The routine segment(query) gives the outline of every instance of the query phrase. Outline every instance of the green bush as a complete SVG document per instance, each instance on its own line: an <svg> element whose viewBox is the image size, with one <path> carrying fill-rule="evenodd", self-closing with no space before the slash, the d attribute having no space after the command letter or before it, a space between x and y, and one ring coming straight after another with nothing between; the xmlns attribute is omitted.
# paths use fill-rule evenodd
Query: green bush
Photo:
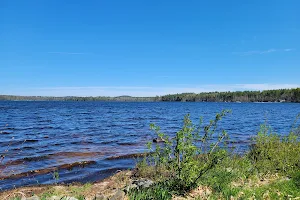
<svg viewBox="0 0 300 200"><path fill-rule="evenodd" d="M286 136L281 136L275 133L273 133L270 127L266 125L262 125L260 130L257 136L254 141L255 143L251 148L248 156L252 161L254 166L258 172L264 174L268 173L272 173L291 174L296 170L300 170L300 144L298 140L298 136L292 132Z"/></svg>
<svg viewBox="0 0 300 200"><path fill-rule="evenodd" d="M156 144L155 149L152 149L152 143L148 143L148 147L152 154L137 166L142 171L145 166L153 170L156 177L160 177L162 181L168 180L168 187L175 193L183 194L196 186L202 176L208 171L212 169L223 159L229 155L226 150L220 148L220 145L226 146L226 139L228 139L226 131L222 130L217 131L217 123L230 111L224 110L216 115L215 119L210 121L208 125L202 127L202 119L198 126L194 125L190 119L189 115L185 115L182 129L176 133L175 137L170 137L161 132L159 127L151 123L150 128L154 130L159 138L164 141L164 145ZM214 136L217 139L213 139Z"/></svg>

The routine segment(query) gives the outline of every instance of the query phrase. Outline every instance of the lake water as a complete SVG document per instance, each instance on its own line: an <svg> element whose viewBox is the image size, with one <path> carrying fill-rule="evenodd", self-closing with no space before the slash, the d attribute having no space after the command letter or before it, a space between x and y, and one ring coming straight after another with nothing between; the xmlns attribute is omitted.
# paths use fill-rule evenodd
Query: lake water
<svg viewBox="0 0 300 200"><path fill-rule="evenodd" d="M164 132L171 135L180 129L184 115L190 112L192 120L197 123L202 115L206 124L215 114L223 109L231 109L233 113L226 116L219 125L228 132L231 139L235 141L236 149L241 151L246 150L252 137L259 131L259 125L267 121L272 126L274 131L283 134L288 133L295 118L300 111L300 104L280 103L208 103L166 102L37 102L8 102L2 101L0 105L0 154L6 157L0 163L0 190L27 185L42 184L48 184L56 182L62 182L66 183L75 181L86 182L100 180L120 170L134 167L136 160L129 158L112 159L117 156L144 152L146 142L153 139L156 135L148 129L151 122L160 126ZM59 167L59 180L53 179L53 173L55 167ZM79 161L87 161L85 166L77 166ZM67 164L72 164L72 171Z"/></svg>

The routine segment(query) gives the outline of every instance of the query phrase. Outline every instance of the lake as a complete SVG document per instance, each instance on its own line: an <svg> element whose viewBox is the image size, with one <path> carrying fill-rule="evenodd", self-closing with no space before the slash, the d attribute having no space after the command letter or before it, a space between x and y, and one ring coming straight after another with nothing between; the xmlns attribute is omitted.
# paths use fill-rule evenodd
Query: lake
<svg viewBox="0 0 300 200"><path fill-rule="evenodd" d="M196 124L202 115L205 124L223 109L230 109L233 111L220 122L219 127L227 131L237 150L241 152L247 149L252 137L258 132L260 124L266 122L278 133L285 134L289 132L297 114L300 113L300 104L284 103L221 103L155 102L24 102L1 101L0 106L0 153L5 156L0 165L0 190L27 185L42 184L49 184L57 182L69 183L75 181L82 182L97 181L111 175L117 171L134 167L136 160L125 157L116 158L119 156L145 152L145 144L155 138L155 133L149 129L149 123L156 123L166 134L173 135L180 129L185 114L190 113L192 119ZM58 167L59 179L54 178L54 167Z"/></svg>

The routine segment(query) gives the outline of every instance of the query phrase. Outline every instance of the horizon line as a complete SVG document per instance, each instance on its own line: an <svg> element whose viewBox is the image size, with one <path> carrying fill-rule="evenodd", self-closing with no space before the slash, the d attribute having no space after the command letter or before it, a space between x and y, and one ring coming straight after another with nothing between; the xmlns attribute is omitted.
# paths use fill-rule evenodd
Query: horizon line
<svg viewBox="0 0 300 200"><path fill-rule="evenodd" d="M300 86L297 87L285 88L272 89L254 90L237 90L219 91L213 91L193 92L189 92L171 93L162 95L150 96L135 96L129 95L123 94L125 95L111 96L104 96L106 95L100 96L79 96L73 95L61 96L43 95L26 95L8 94L0 94L0 96L8 96L27 97L34 97L53 98L66 98L70 97L85 98L87 97L94 98L100 97L111 98L128 97L133 98L153 98L165 96L169 95L184 94L194 94L213 93L223 93L230 92L234 93L239 92L261 92L265 91L284 90L289 90L300 89Z"/></svg>

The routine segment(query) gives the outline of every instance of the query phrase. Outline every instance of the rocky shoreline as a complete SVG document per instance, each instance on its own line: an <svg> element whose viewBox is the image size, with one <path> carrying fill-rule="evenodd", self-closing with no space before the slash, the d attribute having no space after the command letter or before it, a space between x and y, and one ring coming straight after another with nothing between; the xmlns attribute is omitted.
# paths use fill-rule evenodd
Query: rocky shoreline
<svg viewBox="0 0 300 200"><path fill-rule="evenodd" d="M77 183L67 185L61 184L48 185L44 186L43 185L39 186L23 187L6 191L0 193L0 199L3 200L41 200L79 200L83 199L88 200L122 200L127 199L126 195L130 189L135 188L143 188L150 187L154 182L148 179L138 179L134 178L134 172L126 170L127 171L120 171L110 177L99 182L85 184L81 184Z"/></svg>
<svg viewBox="0 0 300 200"><path fill-rule="evenodd" d="M124 171L120 171L108 178L101 181L92 183L84 184L77 183L69 184L59 184L22 187L2 192L0 192L0 199L3 200L129 200L128 193L131 189L141 189L151 187L155 182L149 179L137 177L135 175L135 170L128 170ZM172 199L175 200L181 200L194 199L195 196L202 196L205 200L211 193L211 189L207 187L200 187L192 191L185 197L174 196Z"/></svg>
<svg viewBox="0 0 300 200"><path fill-rule="evenodd" d="M88 200L118 200L125 199L125 187L131 185L129 184L133 182L132 178L132 171L121 171L110 177L99 182L84 184L75 183L66 185L62 184L45 185L37 186L22 187L6 191L0 193L0 199L3 200L39 200L45 199L46 200L62 200L60 199L69 200L79 200L83 199Z"/></svg>

